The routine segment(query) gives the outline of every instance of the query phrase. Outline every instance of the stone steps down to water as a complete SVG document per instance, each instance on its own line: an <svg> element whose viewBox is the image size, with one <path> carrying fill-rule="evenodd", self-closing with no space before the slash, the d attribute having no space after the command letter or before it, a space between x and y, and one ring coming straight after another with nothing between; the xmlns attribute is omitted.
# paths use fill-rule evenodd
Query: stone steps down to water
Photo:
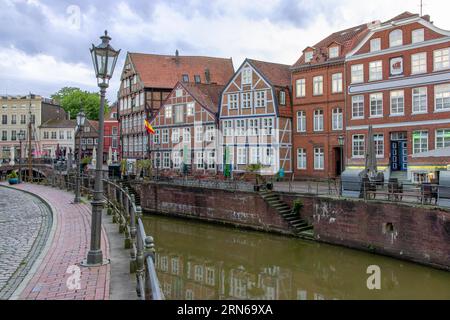
<svg viewBox="0 0 450 320"><path fill-rule="evenodd" d="M259 193L262 198L283 217L283 219L295 230L295 234L304 239L313 240L314 238L313 226L308 224L308 222L303 219L298 215L294 213L290 207L287 204L280 200L279 196L275 193L270 191L261 191Z"/></svg>
<svg viewBox="0 0 450 320"><path fill-rule="evenodd" d="M128 180L121 180L122 185L124 188L128 188L129 193L134 195L135 201L135 205L137 206L141 206L141 200L140 195L130 184Z"/></svg>

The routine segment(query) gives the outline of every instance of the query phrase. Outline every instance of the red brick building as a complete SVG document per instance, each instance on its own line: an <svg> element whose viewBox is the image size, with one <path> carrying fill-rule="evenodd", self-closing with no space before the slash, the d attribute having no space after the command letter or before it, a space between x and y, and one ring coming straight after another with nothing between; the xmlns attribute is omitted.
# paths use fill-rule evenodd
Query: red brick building
<svg viewBox="0 0 450 320"><path fill-rule="evenodd" d="M356 47L346 55L346 83L348 87L346 110L346 152L348 159L347 165L351 167L364 167L365 154L364 150L368 140L368 127L372 124L379 169L386 171L384 176L392 176L417 182L434 180L440 170L446 170L450 159L450 32L438 28L430 21L430 17L406 12L384 23L374 22L369 25L369 31Z"/></svg>
<svg viewBox="0 0 450 320"><path fill-rule="evenodd" d="M196 56L180 56L177 51L175 55L164 55L133 53L128 52L121 76L121 85L118 93L119 113L119 118L121 130L121 142L123 157L132 159L147 158L149 154L148 136L143 125L145 118L153 118L178 81L211 84L226 84L234 72L233 64L231 59Z"/></svg>
<svg viewBox="0 0 450 320"><path fill-rule="evenodd" d="M299 179L306 177L323 178L340 176L342 163L341 155L342 151L338 141L338 136L344 136L345 84L345 55L351 51L368 32L368 26L364 24L334 33L319 42L312 47L307 47L300 58L292 67L293 107L293 140L294 178Z"/></svg>
<svg viewBox="0 0 450 320"><path fill-rule="evenodd" d="M151 152L154 168L158 168L160 175L175 175L186 174L199 176L204 175L215 175L217 171L217 151L218 109L220 94L224 86L215 84L189 83L178 82L150 123L156 131L152 136L151 147Z"/></svg>
<svg viewBox="0 0 450 320"><path fill-rule="evenodd" d="M105 117L104 124L104 141L103 156L106 162L115 160L118 161L120 160L120 149L119 128L119 124L117 110L117 104L114 104L111 108L109 112ZM111 149L111 153L112 157L109 159L110 147ZM118 159L113 159L116 155Z"/></svg>

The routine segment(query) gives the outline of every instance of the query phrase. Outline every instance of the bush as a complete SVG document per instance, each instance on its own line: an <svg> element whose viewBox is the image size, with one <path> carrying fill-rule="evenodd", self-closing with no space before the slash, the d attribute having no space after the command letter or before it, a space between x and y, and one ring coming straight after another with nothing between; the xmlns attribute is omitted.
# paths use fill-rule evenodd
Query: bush
<svg viewBox="0 0 450 320"><path fill-rule="evenodd" d="M85 157L81 160L81 164L86 165L91 163L92 159L92 157L87 156L89 157Z"/></svg>
<svg viewBox="0 0 450 320"><path fill-rule="evenodd" d="M7 177L7 179L14 179L18 178L17 172L16 171L12 171Z"/></svg>

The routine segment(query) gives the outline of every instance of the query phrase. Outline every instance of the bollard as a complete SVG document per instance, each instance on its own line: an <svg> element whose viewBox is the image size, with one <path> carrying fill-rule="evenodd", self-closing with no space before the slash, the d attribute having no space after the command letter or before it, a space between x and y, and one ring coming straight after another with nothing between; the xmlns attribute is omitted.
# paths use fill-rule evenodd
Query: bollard
<svg viewBox="0 0 450 320"><path fill-rule="evenodd" d="M155 262L155 257L154 240L152 236L147 236L145 239L144 259L144 263L146 262L148 257L150 257L153 261L154 264ZM151 279L149 278L147 272L145 275L145 297L149 297L149 299L152 295L151 285L150 281Z"/></svg>

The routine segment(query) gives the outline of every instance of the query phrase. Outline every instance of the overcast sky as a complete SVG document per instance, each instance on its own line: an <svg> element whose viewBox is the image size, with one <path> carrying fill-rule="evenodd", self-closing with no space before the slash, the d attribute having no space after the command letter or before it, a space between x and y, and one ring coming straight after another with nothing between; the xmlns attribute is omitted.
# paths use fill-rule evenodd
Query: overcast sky
<svg viewBox="0 0 450 320"><path fill-rule="evenodd" d="M106 28L112 37L112 46L122 51L108 95L110 101L115 100L123 60L127 51L166 54L173 54L177 48L181 55L202 55L232 58L236 69L245 57L288 64L293 64L306 46L312 45L330 33L374 20L387 20L404 11L419 13L420 0L380 0L372 1L350 0L167 0L100 1L96 0L67 1L63 0L0 0L0 94L22 94L31 92L45 96L49 96L63 86L75 86L90 90L97 90L89 53L91 43L98 44L100 36ZM424 0L424 14L429 14L438 27L450 30L450 0Z"/></svg>

